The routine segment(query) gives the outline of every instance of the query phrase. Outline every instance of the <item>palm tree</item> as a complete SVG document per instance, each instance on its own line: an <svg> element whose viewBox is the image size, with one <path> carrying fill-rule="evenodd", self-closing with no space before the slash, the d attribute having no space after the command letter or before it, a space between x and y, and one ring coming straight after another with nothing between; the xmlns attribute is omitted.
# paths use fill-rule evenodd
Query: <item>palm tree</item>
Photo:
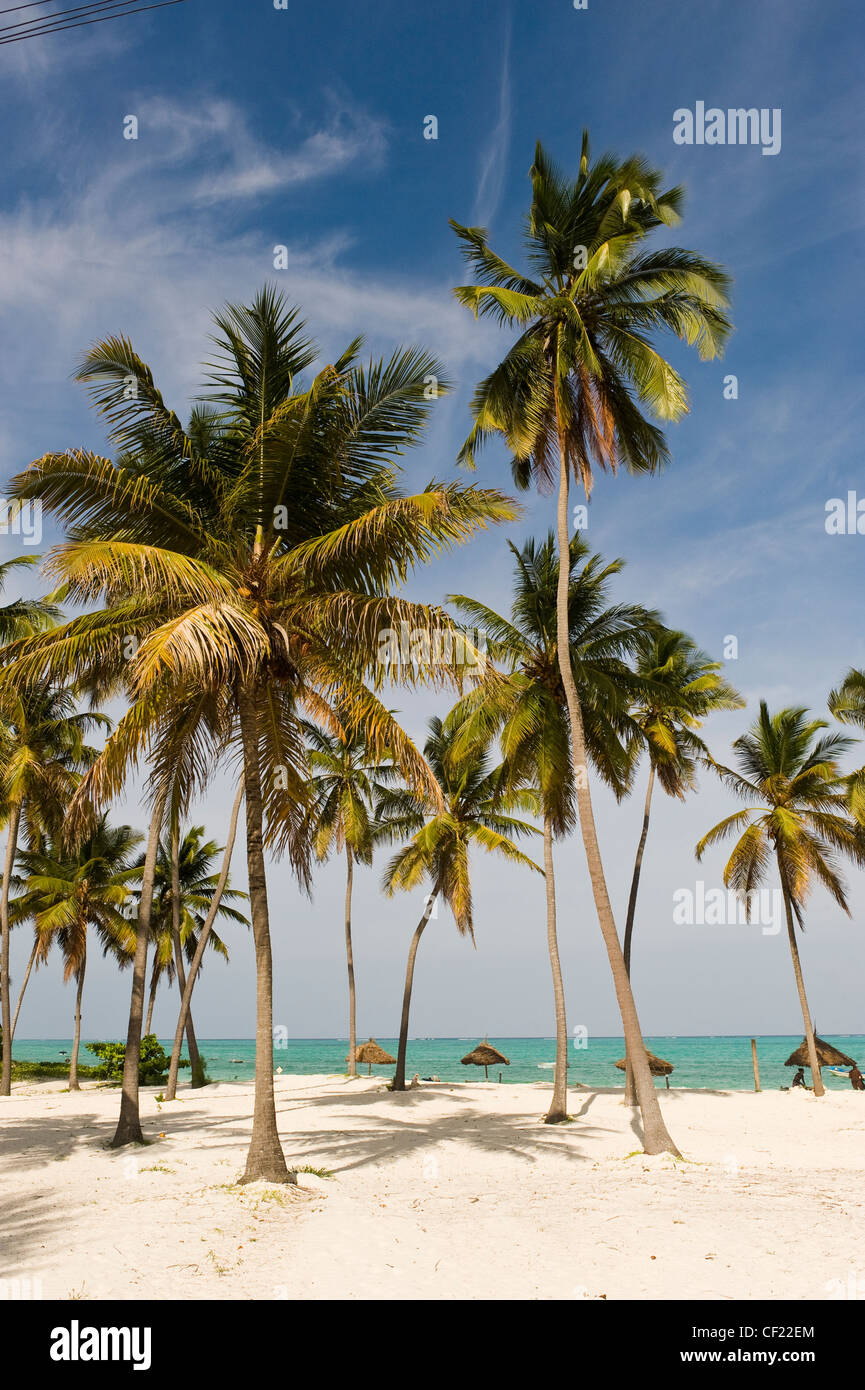
<svg viewBox="0 0 865 1390"><path fill-rule="evenodd" d="M352 940L352 900L354 863L372 863L373 841L372 822L376 800L380 799L394 773L393 765L370 759L362 733L345 731L330 734L307 722L304 729L310 746L311 792L310 818L314 853L321 863L335 850L346 855L345 938L349 993L349 1076L356 1077L356 995Z"/></svg>
<svg viewBox="0 0 865 1390"><path fill-rule="evenodd" d="M151 988L144 1033L150 1033L153 1005L160 980L164 977L171 983L177 976L181 997L185 989L186 975L183 966L184 955L190 964L195 956L199 936L218 883L218 875L210 870L221 849L213 840L204 841L204 826L191 826L185 833L179 844L176 860L178 889L174 891L175 859L172 845L160 839L154 881L154 899L151 918L151 933L155 948L151 976ZM222 893L217 915L245 926L250 925L242 913L231 907L228 902L245 899L245 893L226 887ZM228 949L219 936L211 930L206 943L224 959L228 960ZM193 1035L187 1031L191 1058L198 1053ZM200 1074L197 1078L193 1062L192 1086L203 1084ZM174 922L175 900L179 910L177 928ZM143 873L143 856L135 867Z"/></svg>
<svg viewBox="0 0 865 1390"><path fill-rule="evenodd" d="M865 728L865 671L852 667L847 673L839 688L830 692L828 706L831 713L841 723ZM846 782L848 802L851 812L859 823L865 825L865 766L848 775Z"/></svg>
<svg viewBox="0 0 865 1390"><path fill-rule="evenodd" d="M572 475L589 497L595 464L613 470L622 462L630 471L654 473L669 457L662 430L642 413L645 406L660 420L678 420L687 409L686 384L652 344L652 336L661 330L697 347L704 360L719 355L730 328L725 312L729 277L703 257L674 247L647 253L642 246L650 231L678 222L682 189L661 190L661 175L637 155L621 163L608 155L590 164L588 133L584 131L579 170L572 181L558 171L539 143L531 172L533 195L524 237L530 273L517 271L489 247L485 230L452 223L479 283L455 289L456 297L477 314L489 314L520 334L503 360L477 388L472 403L474 424L459 457L471 467L478 449L492 434L502 435L512 454L512 474L519 487L558 485L558 651L568 707L579 818L597 912L613 976L627 1048L633 1059L647 1153L677 1152L663 1120L645 1054L638 1017L613 916L599 848L586 769L587 754L579 696L565 654L567 647L569 485Z"/></svg>
<svg viewBox="0 0 865 1390"><path fill-rule="evenodd" d="M74 977L77 982L74 1035L70 1064L69 1090L78 1090L78 1062L81 1028L81 1006L87 962L88 928L94 928L105 955L111 954L122 967L131 963L135 940L134 930L124 911L132 896L131 883L135 873L131 858L142 837L128 826L110 827L104 815L98 821L92 834L71 853L55 838L41 851L19 851L19 862L23 871L22 893L15 902L16 914L32 917L39 940L39 958L45 961L55 941L64 959L64 981Z"/></svg>
<svg viewBox="0 0 865 1390"><path fill-rule="evenodd" d="M557 934L553 841L571 834L576 824L574 773L570 755L568 708L558 662L557 633L558 556L552 532L540 546L529 539L520 551L510 544L517 568L510 620L463 594L448 596L460 617L486 633L488 655L505 667L505 679L496 671L486 672L475 687L453 710L447 725L460 725L454 747L458 755L468 742L486 746L494 735L500 736L507 783L518 786L526 782L539 788L543 820L548 949L554 986L557 1046L552 1100L545 1122L556 1123L567 1119L567 1022ZM619 799L627 789L629 767L622 737L628 731L628 701L647 695L643 684L634 680L627 664L657 617L639 606L609 603L609 582L624 566L620 559L606 565L578 535L569 541L570 569L568 615L570 663L582 705L587 751L593 768Z"/></svg>
<svg viewBox="0 0 865 1390"><path fill-rule="evenodd" d="M7 686L0 694L0 803L6 809L7 841L0 902L3 941L2 972L3 1062L0 1095L11 1094L11 1054L13 1035L10 1016L9 941L10 931L9 896L22 823L31 846L35 846L41 833L57 831L63 812L77 789L82 771L93 763L96 753L85 742L86 732L97 727L111 728L111 720L96 712L78 712L72 689L24 683L19 686Z"/></svg>
<svg viewBox="0 0 865 1390"><path fill-rule="evenodd" d="M441 366L420 350L400 350L386 363L358 364L359 340L301 390L299 379L315 358L302 322L277 294L264 290L250 307L229 307L216 317L219 356L211 378L216 408L198 409L186 431L163 403L150 371L125 339L111 339L91 350L78 374L90 384L120 454L115 462L81 451L48 455L11 481L12 498L38 498L70 528L71 539L54 553L49 566L73 600L104 605L17 651L14 672L95 672L104 683L124 670L134 701L80 795L100 803L117 792L136 757L149 751L155 804L147 861L154 865L162 812L182 753L190 770L185 783L201 785L226 750L243 759L249 892L257 968L255 1117L244 1180L290 1181L277 1130L272 1066L272 963L264 846L288 854L299 881L308 881L310 846L305 838L307 774L301 717L335 728L334 702L349 707L374 756L389 752L415 788L435 790L425 761L369 686L382 678L377 636L402 624L430 635L451 624L441 610L393 596L412 568L515 513L510 501L497 491L432 483L413 498L398 491L395 458L418 438L430 408L428 377L446 383ZM143 1006L146 941L139 943L134 969L124 1098L115 1144L139 1138L135 1060ZM447 679L447 670L405 666L401 679ZM149 903L144 876L139 927L144 936ZM130 661L124 645L131 633L141 640ZM138 381L138 397L127 399L130 372Z"/></svg>
<svg viewBox="0 0 865 1390"><path fill-rule="evenodd" d="M865 864L865 834L848 812L845 779L838 760L854 741L839 734L823 735L827 721L809 718L805 708L787 708L771 716L765 701L761 701L759 717L749 732L733 743L740 772L713 763L723 781L748 806L721 821L699 841L696 850L698 861L709 847L741 831L724 871L724 883L744 896L763 884L773 859L778 871L785 910L788 939L800 1003L815 1096L824 1093L794 927L794 918L802 928L806 898L815 879L849 915L845 886L837 870L836 857L842 854L858 864Z"/></svg>
<svg viewBox="0 0 865 1390"><path fill-rule="evenodd" d="M632 939L641 869L649 828L652 796L656 777L666 794L681 799L695 786L697 764L709 760L708 748L696 732L702 720L715 710L743 708L745 701L720 675L721 664L713 661L684 633L661 627L642 635L636 651L635 671L649 682L647 694L638 700L631 712L634 730L631 746L635 761L645 748L649 758L649 771L641 832L637 848L626 917L623 953L626 969L630 978ZM636 1105L632 1068L627 1065L625 1105Z"/></svg>
<svg viewBox="0 0 865 1390"><path fill-rule="evenodd" d="M404 1091L409 1017L415 961L420 939L440 895L450 909L459 932L474 937L469 852L471 845L543 873L539 866L516 847L514 838L538 833L535 826L506 814L511 808L537 809L537 799L528 790L504 788L501 768L490 770L488 756L474 745L457 757L454 753L455 733L435 717L423 750L440 788L440 798L421 798L407 790L386 790L377 801L374 842L392 841L410 834L411 838L388 863L382 882L388 897L400 890L408 891L426 882L429 886L424 911L411 940L406 971L396 1069L391 1090Z"/></svg>
<svg viewBox="0 0 865 1390"><path fill-rule="evenodd" d="M231 860L233 853L240 810L244 795L244 785L242 780L236 793L232 808L220 872L214 883L207 913L201 924L195 949L182 995L164 1095L167 1102L175 1099L182 1043L186 1022L191 1006L191 996L216 917L219 913L223 894L228 884Z"/></svg>
<svg viewBox="0 0 865 1390"><path fill-rule="evenodd" d="M2 1052L2 1066L0 1070L0 1096L11 1095L11 1050L18 1009L13 1022L11 1015L9 884L17 846L18 823L20 819L8 802L0 802L0 818L6 823L8 831L3 883L0 893L0 1041ZM22 597L0 606L0 647L47 629L58 617L60 611L50 599L30 599ZM36 564L39 557L27 554L0 563L0 594L4 590L11 571ZM3 727L3 717L0 713L0 737L8 748L15 728ZM25 983L32 967L32 956Z"/></svg>

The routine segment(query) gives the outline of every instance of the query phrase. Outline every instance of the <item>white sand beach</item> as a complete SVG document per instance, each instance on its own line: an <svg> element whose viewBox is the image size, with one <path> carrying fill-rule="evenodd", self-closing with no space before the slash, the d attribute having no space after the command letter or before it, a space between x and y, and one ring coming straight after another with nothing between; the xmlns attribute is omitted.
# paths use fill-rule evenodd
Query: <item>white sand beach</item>
<svg viewBox="0 0 865 1390"><path fill-rule="evenodd" d="M666 1117L686 1161L644 1157L620 1092L571 1091L572 1125L548 1128L539 1123L548 1093L546 1085L429 1085L392 1096L380 1078L280 1077L276 1079L280 1132L289 1162L333 1171L331 1179L301 1173L298 1187L237 1186L250 1130L252 1087L234 1083L181 1092L175 1104L159 1106L152 1089L144 1092L141 1110L150 1145L133 1150L107 1151L117 1113L118 1091L91 1087L65 1094L58 1083L17 1087L0 1111L0 1277L7 1297L29 1286L46 1298L402 1299L829 1298L865 1294L865 1101L858 1093L811 1094L672 1091L662 1096Z"/></svg>

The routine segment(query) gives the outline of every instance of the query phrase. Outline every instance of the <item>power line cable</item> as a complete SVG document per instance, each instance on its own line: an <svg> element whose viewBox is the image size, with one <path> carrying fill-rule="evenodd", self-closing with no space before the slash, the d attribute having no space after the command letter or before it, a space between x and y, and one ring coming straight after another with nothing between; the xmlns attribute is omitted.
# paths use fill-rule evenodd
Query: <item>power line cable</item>
<svg viewBox="0 0 865 1390"><path fill-rule="evenodd" d="M162 0L158 3L139 5L135 8L126 8L113 14L103 14L96 18L79 19L58 24L53 22L63 13L70 14L76 13L92 14L98 10L108 8L117 8L118 4L133 5L137 0L103 0L103 4L95 4L84 10L61 12L40 17L35 21L26 21L27 24L37 24L38 26L25 33L10 33L9 31L23 27L23 23L0 28L0 35L7 34L7 37L0 37L0 46L37 37L47 33L56 33L71 29L87 26L174 5L185 2L185 0ZM45 0L30 0L31 4L45 3ZM0 13L11 13L12 9ZM17 9L30 6L12 7Z"/></svg>

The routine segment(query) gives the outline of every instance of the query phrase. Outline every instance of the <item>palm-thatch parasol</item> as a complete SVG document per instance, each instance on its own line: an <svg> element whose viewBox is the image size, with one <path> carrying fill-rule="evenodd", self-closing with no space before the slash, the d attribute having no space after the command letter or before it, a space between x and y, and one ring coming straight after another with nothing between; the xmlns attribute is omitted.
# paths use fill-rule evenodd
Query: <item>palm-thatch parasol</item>
<svg viewBox="0 0 865 1390"><path fill-rule="evenodd" d="M475 1049L460 1060L462 1065L484 1065L485 1079L488 1079L488 1065L510 1065L509 1060L499 1051L485 1040L479 1043Z"/></svg>
<svg viewBox="0 0 865 1390"><path fill-rule="evenodd" d="M830 1044L815 1036L815 1045L819 1066L831 1066L852 1067L857 1065L855 1061ZM807 1040L803 1039L802 1043L788 1058L784 1065L800 1068L809 1067Z"/></svg>
<svg viewBox="0 0 865 1390"><path fill-rule="evenodd" d="M649 1063L650 1071L653 1076L664 1076L666 1088L669 1088L668 1076L673 1073L674 1068L673 1064L656 1056L647 1049L646 1051L647 1059ZM620 1070L625 1071L627 1066L626 1058L616 1061L615 1066Z"/></svg>
<svg viewBox="0 0 865 1390"><path fill-rule="evenodd" d="M355 1049L355 1058L357 1062L368 1064L368 1075L371 1075L371 1068L373 1064L378 1065L394 1064L396 1059L384 1050L375 1039L371 1038L368 1041Z"/></svg>

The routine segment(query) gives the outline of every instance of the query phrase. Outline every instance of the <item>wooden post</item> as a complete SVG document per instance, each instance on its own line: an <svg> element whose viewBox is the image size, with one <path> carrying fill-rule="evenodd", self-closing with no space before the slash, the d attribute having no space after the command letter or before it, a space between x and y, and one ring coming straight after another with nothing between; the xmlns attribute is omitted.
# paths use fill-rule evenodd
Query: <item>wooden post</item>
<svg viewBox="0 0 865 1390"><path fill-rule="evenodd" d="M751 1042L752 1057L754 1076L755 1092L760 1092L761 1090L757 1052L756 1045L756 1040L752 1037Z"/></svg>

